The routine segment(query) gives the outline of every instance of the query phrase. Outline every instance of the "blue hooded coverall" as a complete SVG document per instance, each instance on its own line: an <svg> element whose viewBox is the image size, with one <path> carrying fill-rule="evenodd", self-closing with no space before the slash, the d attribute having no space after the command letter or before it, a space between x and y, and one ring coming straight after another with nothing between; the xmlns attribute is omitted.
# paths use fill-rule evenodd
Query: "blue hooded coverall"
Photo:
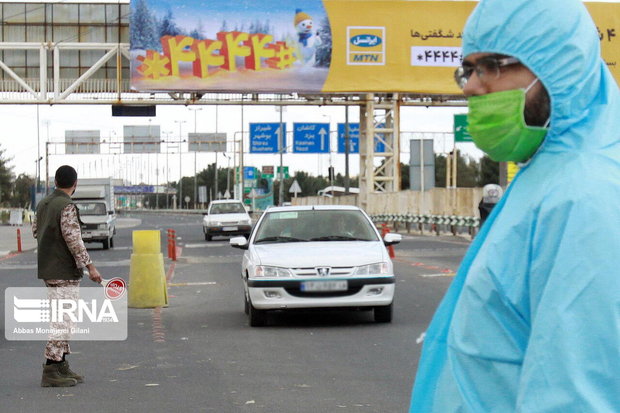
<svg viewBox="0 0 620 413"><path fill-rule="evenodd" d="M594 23L580 0L482 0L471 15L464 30L463 56L481 52L515 56L538 77L551 97L551 127L541 147L517 176L470 247L426 334L410 407L410 413L511 413L603 413L620 412L620 93L617 85L600 55L600 40Z"/></svg>

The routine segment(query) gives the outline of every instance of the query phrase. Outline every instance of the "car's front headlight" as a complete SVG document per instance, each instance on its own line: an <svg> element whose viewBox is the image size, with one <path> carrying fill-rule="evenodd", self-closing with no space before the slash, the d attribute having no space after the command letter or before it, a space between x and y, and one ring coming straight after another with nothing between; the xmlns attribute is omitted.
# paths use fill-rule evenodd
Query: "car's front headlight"
<svg viewBox="0 0 620 413"><path fill-rule="evenodd" d="M249 219L242 219L244 220L240 220L239 223L241 225L251 225L251 220Z"/></svg>
<svg viewBox="0 0 620 413"><path fill-rule="evenodd" d="M99 224L98 227L99 230L106 230L107 228L107 224Z"/></svg>
<svg viewBox="0 0 620 413"><path fill-rule="evenodd" d="M352 275L356 276L363 276L386 275L390 275L392 272L391 267L388 262L381 262L379 263L375 263L367 265L357 267Z"/></svg>
<svg viewBox="0 0 620 413"><path fill-rule="evenodd" d="M292 274L290 270L286 268L271 266L266 266L260 265L255 267L255 277L292 277Z"/></svg>

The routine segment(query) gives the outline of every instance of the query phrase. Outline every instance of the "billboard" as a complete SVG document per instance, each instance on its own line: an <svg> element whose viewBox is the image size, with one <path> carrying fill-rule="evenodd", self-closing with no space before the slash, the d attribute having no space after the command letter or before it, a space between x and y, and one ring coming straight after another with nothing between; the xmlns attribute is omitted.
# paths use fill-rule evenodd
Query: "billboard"
<svg viewBox="0 0 620 413"><path fill-rule="evenodd" d="M100 130L65 130L65 154L96 154L100 153Z"/></svg>
<svg viewBox="0 0 620 413"><path fill-rule="evenodd" d="M227 133L188 133L188 150L191 152L226 152Z"/></svg>
<svg viewBox="0 0 620 413"><path fill-rule="evenodd" d="M453 80L453 72L462 60L461 46L462 32L467 18L477 3L472 1L342 0L308 0L294 3L282 0L251 1L191 0L172 2L165 0L131 0L132 14L130 26L131 88L141 91L175 91L265 93L391 92L446 94L461 94ZM599 31L602 53L616 79L620 79L620 13L620 3L586 3Z"/></svg>
<svg viewBox="0 0 620 413"><path fill-rule="evenodd" d="M160 131L160 125L124 125L123 128L124 153L159 153L161 144Z"/></svg>

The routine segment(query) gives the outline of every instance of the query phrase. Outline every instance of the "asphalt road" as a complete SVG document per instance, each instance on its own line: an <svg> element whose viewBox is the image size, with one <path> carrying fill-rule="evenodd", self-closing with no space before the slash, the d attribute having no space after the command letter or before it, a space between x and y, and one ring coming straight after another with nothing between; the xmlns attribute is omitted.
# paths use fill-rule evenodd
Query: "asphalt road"
<svg viewBox="0 0 620 413"><path fill-rule="evenodd" d="M99 244L88 244L89 252L105 279L117 276L128 277L132 229L176 229L183 254L174 266L174 275L169 286L170 306L159 309L129 309L128 340L113 342L73 342L70 360L73 369L86 376L86 382L72 388L43 388L39 387L44 341L9 341L5 339L3 321L0 345L0 395L2 412L85 411L118 412L276 412L289 413L374 412L381 413L406 412L421 347L420 340L469 243L461 238L407 236L396 248L395 269L397 280L394 320L389 324L374 324L371 312L346 312L273 314L267 327L250 328L243 310L243 291L240 270L242 251L229 247L227 238L217 238L208 243L203 240L199 215L126 215L125 223L135 227L118 229L114 250L103 251ZM0 288L42 286L36 278L36 254L32 251L0 260ZM4 293L0 317L4 320ZM167 251L162 231L162 252ZM171 260L165 259L166 270L170 268ZM88 279L82 285L93 285Z"/></svg>

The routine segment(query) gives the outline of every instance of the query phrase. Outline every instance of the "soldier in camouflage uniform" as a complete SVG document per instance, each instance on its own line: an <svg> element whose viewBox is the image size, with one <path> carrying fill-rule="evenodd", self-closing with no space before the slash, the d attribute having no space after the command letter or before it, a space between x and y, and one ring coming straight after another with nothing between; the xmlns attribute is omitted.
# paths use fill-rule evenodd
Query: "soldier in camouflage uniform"
<svg viewBox="0 0 620 413"><path fill-rule="evenodd" d="M56 190L40 202L37 208L36 219L33 223L33 232L38 244L38 278L43 280L48 288L48 299L79 299L79 285L84 269L88 270L89 278L96 283L101 283L101 277L91 260L81 237L80 224L78 211L70 196L74 193L77 183L77 173L74 168L66 165L57 169L55 176ZM68 387L83 382L83 377L70 370L66 356L70 351L68 333L51 334L45 348L46 363L43 367L41 387ZM65 330L70 332L72 324L65 314L65 320L51 324L52 331Z"/></svg>

